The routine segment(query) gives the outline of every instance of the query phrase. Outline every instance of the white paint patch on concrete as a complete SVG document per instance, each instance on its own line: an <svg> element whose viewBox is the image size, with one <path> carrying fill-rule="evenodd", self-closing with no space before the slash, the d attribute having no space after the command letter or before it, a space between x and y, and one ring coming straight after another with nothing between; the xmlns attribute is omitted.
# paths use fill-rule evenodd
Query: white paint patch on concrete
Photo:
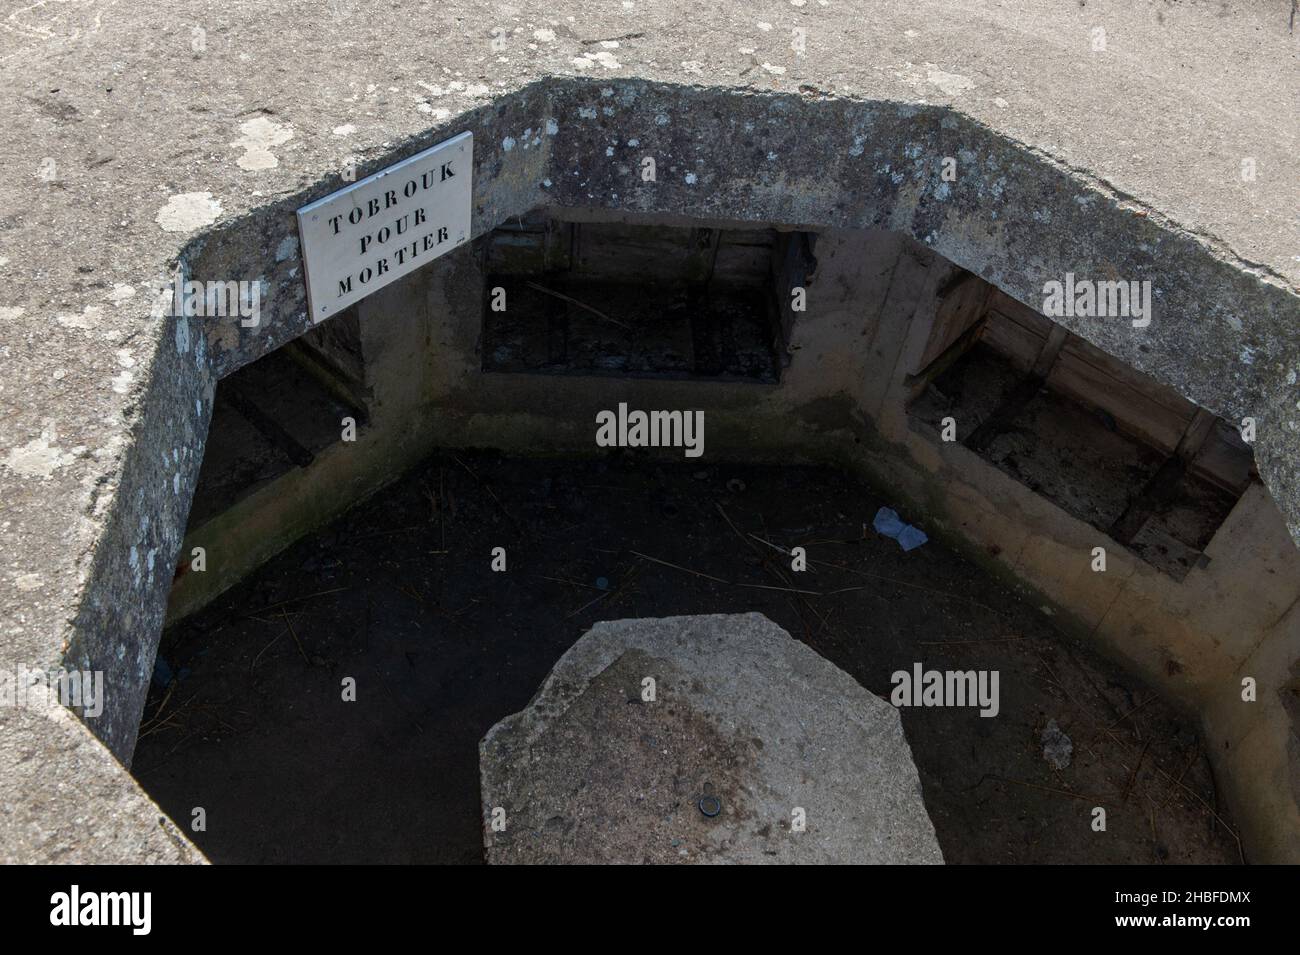
<svg viewBox="0 0 1300 955"><path fill-rule="evenodd" d="M211 225L221 213L221 205L219 200L214 199L210 192L197 192L174 195L157 213L156 220L162 229L169 232L189 232Z"/></svg>
<svg viewBox="0 0 1300 955"><path fill-rule="evenodd" d="M254 118L240 125L239 129L242 135L229 145L246 150L236 161L240 168L250 171L259 171L274 168L279 165L279 160L270 150L288 141L294 136L293 130L263 116Z"/></svg>
<svg viewBox="0 0 1300 955"><path fill-rule="evenodd" d="M764 62L762 65L762 69L771 74L776 75L784 75L786 71L785 67Z"/></svg>
<svg viewBox="0 0 1300 955"><path fill-rule="evenodd" d="M48 479L54 472L70 464L76 458L73 453L59 449L56 445L57 435L51 431L45 431L39 436L21 447L11 448L3 463L6 468L23 477L31 478Z"/></svg>
<svg viewBox="0 0 1300 955"><path fill-rule="evenodd" d="M70 313L60 313L56 315L56 322L65 327L80 330L89 330L99 325L103 317L104 310L102 306L85 306L82 313L78 315Z"/></svg>
<svg viewBox="0 0 1300 955"><path fill-rule="evenodd" d="M926 80L947 95L955 97L976 87L974 82L967 77L937 69L927 69Z"/></svg>
<svg viewBox="0 0 1300 955"><path fill-rule="evenodd" d="M356 126L350 123L337 126L333 128L332 133L334 136L345 137L351 135L356 132Z"/></svg>
<svg viewBox="0 0 1300 955"><path fill-rule="evenodd" d="M538 41L548 43L554 41L556 37L555 30L548 28L540 28L533 31L533 37Z"/></svg>
<svg viewBox="0 0 1300 955"><path fill-rule="evenodd" d="M580 70L587 70L598 64L605 69L617 69L621 65L615 57L607 49L595 52L585 53L571 60L574 67Z"/></svg>
<svg viewBox="0 0 1300 955"><path fill-rule="evenodd" d="M36 590L43 586L44 582L42 576L38 573L29 573L21 575L16 579L15 583L18 589L22 591L31 591Z"/></svg>
<svg viewBox="0 0 1300 955"><path fill-rule="evenodd" d="M108 296L109 301L115 304L119 304L133 297L137 293L132 286L123 284L115 284L110 292Z"/></svg>
<svg viewBox="0 0 1300 955"><path fill-rule="evenodd" d="M6 306L0 308L0 321L13 321L19 319L25 311L25 308L20 306Z"/></svg>

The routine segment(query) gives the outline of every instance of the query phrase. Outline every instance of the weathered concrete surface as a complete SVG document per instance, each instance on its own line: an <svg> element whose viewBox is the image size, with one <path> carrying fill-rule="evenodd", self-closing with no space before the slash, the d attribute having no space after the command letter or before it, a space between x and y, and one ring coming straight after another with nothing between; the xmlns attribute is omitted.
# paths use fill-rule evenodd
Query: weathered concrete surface
<svg viewBox="0 0 1300 955"><path fill-rule="evenodd" d="M42 694L38 705L35 687L31 690L32 705L9 712L0 739L0 766L4 767L5 798L0 803L0 864L31 863L202 863L205 857L142 790L120 764L70 711Z"/></svg>
<svg viewBox="0 0 1300 955"><path fill-rule="evenodd" d="M756 613L613 621L597 624L560 659L527 709L494 725L479 745L486 856L490 863L627 863L650 862L901 864L943 862L897 710L762 615ZM710 794L720 801L720 813L706 818L698 802ZM504 809L505 830L492 829L496 810ZM643 700L647 678L654 681L654 701Z"/></svg>
<svg viewBox="0 0 1300 955"><path fill-rule="evenodd" d="M1167 321L1142 338L1105 323L1073 322L1070 327L1226 417L1257 417L1259 466L1294 534L1300 534L1300 426L1295 411L1300 348L1300 229L1292 199L1299 176L1297 36L1287 32L1284 6L1064 4L1041 0L1002 5L925 0L873 3L869 18L843 0L687 5L676 0L600 6L562 0L506 6L470 1L373 7L349 1L264 3L189 1L130 8L94 3L14 7L0 36L5 181L0 182L0 495L5 552L0 574L3 663L103 669L111 692L94 732L128 760L202 448L214 380L304 328L292 209L339 186L341 168L356 159L363 174L468 127L476 131L475 234L542 201L701 212L727 218L899 228L1028 300L1046 277L1069 270L1154 280ZM266 282L262 325L242 330L234 320L154 320L149 287L165 280L177 261L194 277ZM657 149L661 189L647 191L623 150ZM951 151L970 172L941 200L931 170ZM0 801L28 800L19 775L0 773ZM0 734L42 731L7 711L0 712ZM794 29L806 30L806 53L790 48ZM1242 181L1242 159L1254 159L1258 179ZM1106 50L1092 50L1096 27L1106 30Z"/></svg>

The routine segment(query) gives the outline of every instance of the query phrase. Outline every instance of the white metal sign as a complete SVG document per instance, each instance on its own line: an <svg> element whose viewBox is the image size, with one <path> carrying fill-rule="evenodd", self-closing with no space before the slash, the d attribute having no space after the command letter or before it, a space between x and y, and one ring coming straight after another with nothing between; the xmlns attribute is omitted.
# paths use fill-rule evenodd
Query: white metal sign
<svg viewBox="0 0 1300 955"><path fill-rule="evenodd" d="M306 206L297 211L310 315L314 324L331 317L358 300L468 241L471 223L473 133L465 132Z"/></svg>

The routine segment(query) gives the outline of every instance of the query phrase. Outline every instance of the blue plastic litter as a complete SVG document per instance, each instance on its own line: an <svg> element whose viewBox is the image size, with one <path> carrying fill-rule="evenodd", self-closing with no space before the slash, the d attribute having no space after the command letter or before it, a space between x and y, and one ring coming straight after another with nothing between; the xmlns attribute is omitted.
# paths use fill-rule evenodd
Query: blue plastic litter
<svg viewBox="0 0 1300 955"><path fill-rule="evenodd" d="M927 542L928 538L926 534L918 528L912 525L906 525L897 538L900 545L905 552L909 551L918 547Z"/></svg>
<svg viewBox="0 0 1300 955"><path fill-rule="evenodd" d="M927 535L917 527L904 523L896 512L892 508L881 507L878 511L873 522L873 527L878 533L896 540L905 552L915 549L928 541Z"/></svg>
<svg viewBox="0 0 1300 955"><path fill-rule="evenodd" d="M881 534L896 539L906 525L895 511L889 508L881 507L876 514L873 524L874 529Z"/></svg>

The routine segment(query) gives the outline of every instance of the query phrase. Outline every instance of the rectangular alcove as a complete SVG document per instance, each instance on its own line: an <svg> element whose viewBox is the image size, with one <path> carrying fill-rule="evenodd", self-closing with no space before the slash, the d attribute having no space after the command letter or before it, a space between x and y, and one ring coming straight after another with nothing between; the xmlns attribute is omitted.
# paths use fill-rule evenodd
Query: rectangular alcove
<svg viewBox="0 0 1300 955"><path fill-rule="evenodd" d="M360 429L367 419L359 323L356 309L348 309L293 341L221 379L216 388L212 418L187 526L197 528L293 469L307 467L321 451L340 440L342 418L353 417Z"/></svg>
<svg viewBox="0 0 1300 955"><path fill-rule="evenodd" d="M568 221L546 211L503 225L480 242L484 273L482 364L483 371L721 380L775 383L788 356L786 348L791 322L790 289L803 283L812 266L812 235L765 228L743 229Z"/></svg>
<svg viewBox="0 0 1300 955"><path fill-rule="evenodd" d="M1232 426L969 273L960 273L943 289L923 358L911 378L910 415L937 439L944 417L956 419L958 439L970 450L1076 518L1104 532L1177 582L1205 559L1203 551L1256 475L1253 455Z"/></svg>

